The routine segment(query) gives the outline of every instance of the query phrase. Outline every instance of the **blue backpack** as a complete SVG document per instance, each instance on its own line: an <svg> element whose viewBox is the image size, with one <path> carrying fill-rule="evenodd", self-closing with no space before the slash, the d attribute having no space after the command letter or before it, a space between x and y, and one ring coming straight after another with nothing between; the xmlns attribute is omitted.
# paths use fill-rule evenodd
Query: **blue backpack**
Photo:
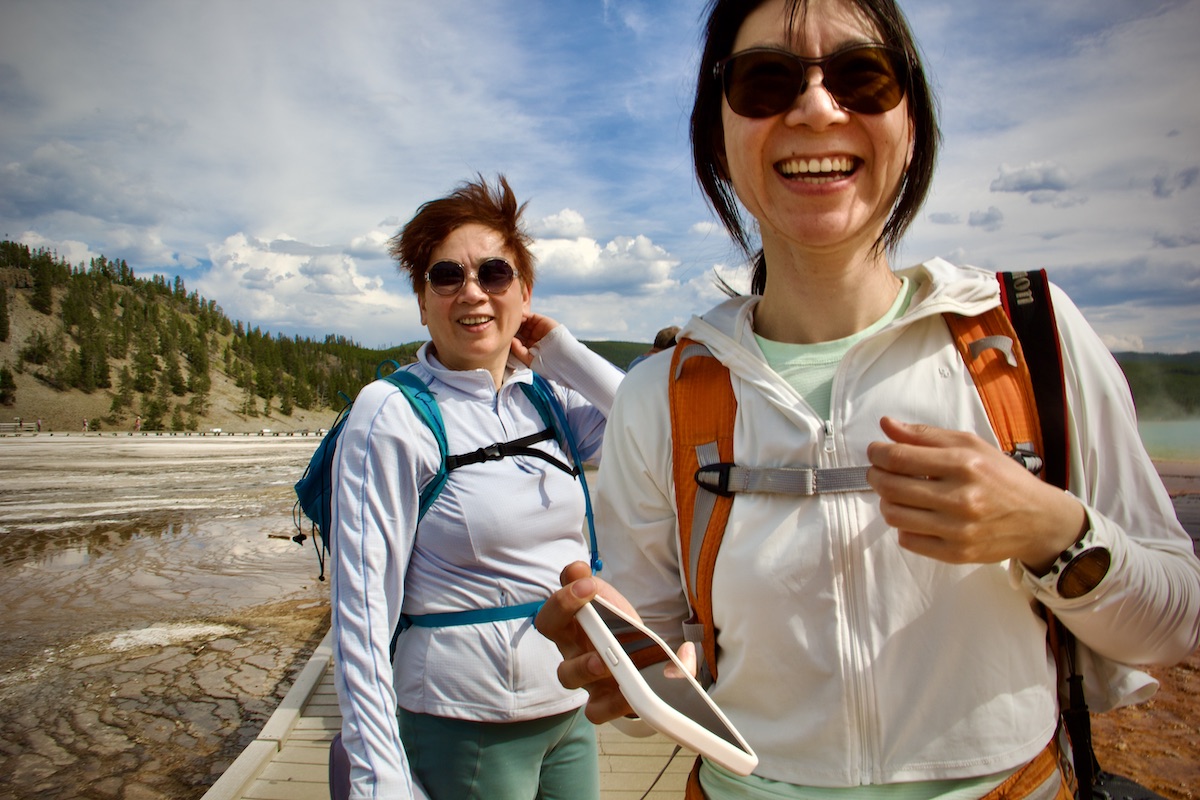
<svg viewBox="0 0 1200 800"><path fill-rule="evenodd" d="M402 392L419 418L429 427L437 442L441 458L439 470L419 494L418 523L443 489L450 471L465 465L517 455L533 456L548 461L579 480L584 494L593 573L600 568L590 495L577 445L566 418L565 412L548 382L535 372L531 383L520 385L547 425L543 432L509 442L497 443L463 455L449 456L444 424L433 393L420 378L390 360L380 365L375 375L390 382ZM331 506L334 489L333 463L336 447L353 402L347 398L347 402L309 461L304 473L294 487L297 498L293 516L297 531L292 540L302 545L308 536L303 529L303 517L309 519L320 570L319 580L324 581L325 557L330 550ZM488 615L501 609L485 609L480 611L462 613L462 621L406 619L402 628L412 624L425 625L466 624L487 621ZM556 437L565 452L570 454L573 464L569 466L530 445ZM392 365L397 369L384 377L380 374L384 365Z"/></svg>

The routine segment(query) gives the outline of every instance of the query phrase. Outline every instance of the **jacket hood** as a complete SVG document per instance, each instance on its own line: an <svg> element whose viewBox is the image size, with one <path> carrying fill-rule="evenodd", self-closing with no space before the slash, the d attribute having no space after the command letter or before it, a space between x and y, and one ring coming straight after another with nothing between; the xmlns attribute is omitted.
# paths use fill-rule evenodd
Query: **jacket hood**
<svg viewBox="0 0 1200 800"><path fill-rule="evenodd" d="M716 357L742 378L751 381L769 395L773 385L784 386L782 380L766 363L753 331L754 309L762 296L740 295L728 299L701 315L693 317L681 330L679 336L693 339L706 345ZM939 258L896 272L916 285L911 306L891 325L902 326L926 317L950 312L972 316L1000 303L999 286L994 272L970 266L958 266Z"/></svg>

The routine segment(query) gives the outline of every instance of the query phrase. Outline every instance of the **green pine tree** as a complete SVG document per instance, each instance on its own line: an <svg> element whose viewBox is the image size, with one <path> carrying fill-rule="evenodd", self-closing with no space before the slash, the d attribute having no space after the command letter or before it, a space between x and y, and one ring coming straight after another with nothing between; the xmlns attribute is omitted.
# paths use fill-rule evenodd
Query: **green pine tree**
<svg viewBox="0 0 1200 800"><path fill-rule="evenodd" d="M0 405L10 406L15 403L16 389L17 389L14 376L12 371L7 364L0 366Z"/></svg>
<svg viewBox="0 0 1200 800"><path fill-rule="evenodd" d="M10 321L8 305L8 291L6 285L0 283L0 342L4 342L8 341L10 334Z"/></svg>

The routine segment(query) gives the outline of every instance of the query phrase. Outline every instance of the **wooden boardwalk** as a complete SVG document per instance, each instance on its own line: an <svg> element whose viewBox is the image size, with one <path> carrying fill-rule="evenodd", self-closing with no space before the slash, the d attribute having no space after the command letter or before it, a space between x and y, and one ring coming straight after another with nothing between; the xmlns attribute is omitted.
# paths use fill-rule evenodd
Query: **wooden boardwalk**
<svg viewBox="0 0 1200 800"><path fill-rule="evenodd" d="M262 731L204 796L203 800L328 800L328 747L341 723L333 681L331 639L328 633ZM681 797L695 754L685 750L671 757L676 745L661 735L644 738L631 738L606 725L596 728L600 748L601 800L674 800ZM649 794L645 793L665 766L666 770Z"/></svg>

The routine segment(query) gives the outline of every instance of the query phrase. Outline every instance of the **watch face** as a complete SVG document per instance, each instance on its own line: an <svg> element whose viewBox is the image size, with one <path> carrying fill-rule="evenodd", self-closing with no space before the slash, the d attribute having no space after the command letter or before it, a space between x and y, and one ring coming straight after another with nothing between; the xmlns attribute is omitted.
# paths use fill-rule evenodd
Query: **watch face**
<svg viewBox="0 0 1200 800"><path fill-rule="evenodd" d="M1063 569L1057 583L1057 591L1060 596L1069 599L1078 598L1088 593L1101 582L1107 573L1111 562L1111 554L1106 547L1093 547L1084 551L1071 560Z"/></svg>

